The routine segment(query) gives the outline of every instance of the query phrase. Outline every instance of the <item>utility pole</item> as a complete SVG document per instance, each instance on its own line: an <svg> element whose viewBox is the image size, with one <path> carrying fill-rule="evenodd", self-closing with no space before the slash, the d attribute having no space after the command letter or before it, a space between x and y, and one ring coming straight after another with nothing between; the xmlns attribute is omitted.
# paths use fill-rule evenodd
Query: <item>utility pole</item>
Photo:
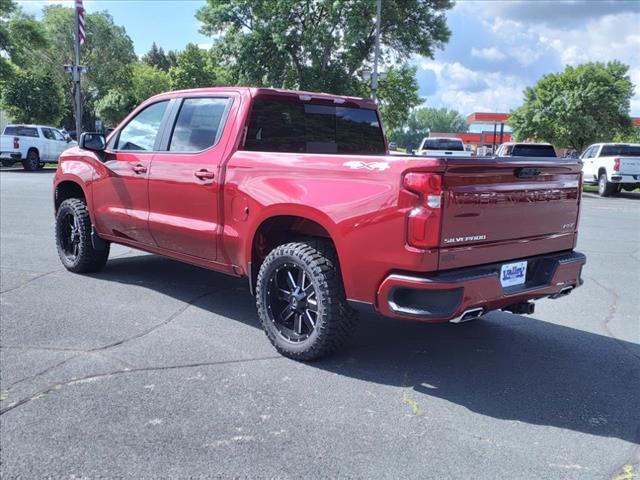
<svg viewBox="0 0 640 480"><path fill-rule="evenodd" d="M381 14L381 8L382 0L377 0L377 8L376 21L375 38L374 61L374 66L372 75L371 88L371 96L372 100L377 101L378 77L379 47L380 49L380 36Z"/></svg>
<svg viewBox="0 0 640 480"><path fill-rule="evenodd" d="M80 80L81 76L80 65L80 18L79 20L80 10L76 5L75 12L75 62L72 73L75 86L76 117L76 137L79 142L82 128L82 106L81 99Z"/></svg>

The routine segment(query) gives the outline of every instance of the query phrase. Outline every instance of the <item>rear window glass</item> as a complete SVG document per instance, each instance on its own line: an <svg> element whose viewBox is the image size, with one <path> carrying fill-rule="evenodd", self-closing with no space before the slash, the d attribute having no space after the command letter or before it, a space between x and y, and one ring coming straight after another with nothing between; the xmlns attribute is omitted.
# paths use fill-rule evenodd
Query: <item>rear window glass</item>
<svg viewBox="0 0 640 480"><path fill-rule="evenodd" d="M459 151L464 151L464 148L462 142L456 140L442 139L426 139L424 145L423 149L428 150L436 150Z"/></svg>
<svg viewBox="0 0 640 480"><path fill-rule="evenodd" d="M10 134L27 137L39 137L38 131L37 128L33 127L27 127L17 126L15 132ZM8 135L11 133L4 133Z"/></svg>
<svg viewBox="0 0 640 480"><path fill-rule="evenodd" d="M287 99L258 98L254 101L245 146L245 150L308 153L347 154L384 154L385 149L382 131L377 115L374 110L303 103L302 101Z"/></svg>
<svg viewBox="0 0 640 480"><path fill-rule="evenodd" d="M195 152L204 150L216 144L222 131L224 118L229 104L229 98L189 98L184 100L179 112L170 143L169 151L190 151Z"/></svg>
<svg viewBox="0 0 640 480"><path fill-rule="evenodd" d="M512 156L537 157L557 157L556 153L554 149L551 145L517 145L513 147Z"/></svg>
<svg viewBox="0 0 640 480"><path fill-rule="evenodd" d="M603 146L599 155L600 157L609 156L640 156L640 146L628 145L606 145Z"/></svg>

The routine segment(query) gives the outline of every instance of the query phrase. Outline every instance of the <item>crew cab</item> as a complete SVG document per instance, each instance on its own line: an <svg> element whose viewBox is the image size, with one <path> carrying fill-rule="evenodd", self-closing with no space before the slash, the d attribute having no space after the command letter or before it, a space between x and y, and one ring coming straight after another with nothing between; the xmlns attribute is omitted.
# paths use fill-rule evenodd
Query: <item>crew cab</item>
<svg viewBox="0 0 640 480"><path fill-rule="evenodd" d="M465 149L463 141L457 138L441 137L425 137L422 141L418 149L417 154L427 156L461 156L468 157L472 156L472 152Z"/></svg>
<svg viewBox="0 0 640 480"><path fill-rule="evenodd" d="M556 151L552 145L547 143L524 143L508 142L500 145L496 152L496 156L505 157L538 157L553 158L557 157Z"/></svg>
<svg viewBox="0 0 640 480"><path fill-rule="evenodd" d="M265 88L221 87L171 92L152 97L133 111L108 137L97 133L82 134L79 147L63 152L54 181L57 250L64 267L73 272L97 271L105 266L113 242L247 279L256 301L258 316L268 337L278 351L292 358L310 360L332 353L346 341L359 311L375 312L394 319L433 322L462 322L502 308L516 313L533 313L533 299L562 297L580 285L584 255L575 251L581 194L581 167L576 160L445 156L390 156L375 102L367 99Z"/></svg>
<svg viewBox="0 0 640 480"><path fill-rule="evenodd" d="M17 162L21 162L25 170L33 171L43 168L46 163L57 163L60 154L69 147L77 146L77 142L71 140L69 136L66 136L56 128L42 125L11 125L6 125L0 138L0 158L3 166L10 166Z"/></svg>
<svg viewBox="0 0 640 480"><path fill-rule="evenodd" d="M614 143L600 143L589 146L582 155L584 182L598 185L598 194L605 197L618 192L623 188L630 191L640 187L640 144Z"/></svg>

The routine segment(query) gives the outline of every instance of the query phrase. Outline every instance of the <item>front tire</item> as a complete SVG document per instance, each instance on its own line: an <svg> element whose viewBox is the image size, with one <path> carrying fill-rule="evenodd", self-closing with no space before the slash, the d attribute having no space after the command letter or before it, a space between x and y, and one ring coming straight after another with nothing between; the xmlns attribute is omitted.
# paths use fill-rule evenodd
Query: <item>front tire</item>
<svg viewBox="0 0 640 480"><path fill-rule="evenodd" d="M608 181L606 173L600 173L598 184L598 194L602 197L607 197L611 195L617 191L617 185Z"/></svg>
<svg viewBox="0 0 640 480"><path fill-rule="evenodd" d="M27 154L27 157L22 161L23 167L26 171L33 171L38 170L40 163L40 159L38 151L35 149L30 149Z"/></svg>
<svg viewBox="0 0 640 480"><path fill-rule="evenodd" d="M325 240L312 240L281 245L270 252L260 268L256 284L256 299L259 318L267 336L278 352L287 357L298 360L315 360L333 353L343 346L351 333L356 319L356 314L347 304L336 252L331 243Z"/></svg>
<svg viewBox="0 0 640 480"><path fill-rule="evenodd" d="M107 262L110 248L108 242L104 250L98 250L93 247L91 236L91 222L85 202L81 199L71 198L62 202L56 214L56 223L55 228L57 249L61 261L67 270L77 273L87 273L101 270Z"/></svg>

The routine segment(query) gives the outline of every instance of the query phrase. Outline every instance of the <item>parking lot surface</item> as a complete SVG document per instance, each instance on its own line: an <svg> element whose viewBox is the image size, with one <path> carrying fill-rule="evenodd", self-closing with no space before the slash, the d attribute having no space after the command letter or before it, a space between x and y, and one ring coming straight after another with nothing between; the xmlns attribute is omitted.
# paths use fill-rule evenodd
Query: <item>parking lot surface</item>
<svg viewBox="0 0 640 480"><path fill-rule="evenodd" d="M247 282L122 247L113 248L108 266L98 274L76 275L64 271L57 257L54 240L51 190L53 171L4 170L0 172L1 261L0 404L1 477L110 478L510 478L612 478L625 472L638 473L640 460L640 193L606 199L584 196L578 249L588 255L583 287L564 299L539 301L533 317L494 312L476 322L460 325L424 325L363 316L349 351L326 360L306 365L277 356L259 326Z"/></svg>

